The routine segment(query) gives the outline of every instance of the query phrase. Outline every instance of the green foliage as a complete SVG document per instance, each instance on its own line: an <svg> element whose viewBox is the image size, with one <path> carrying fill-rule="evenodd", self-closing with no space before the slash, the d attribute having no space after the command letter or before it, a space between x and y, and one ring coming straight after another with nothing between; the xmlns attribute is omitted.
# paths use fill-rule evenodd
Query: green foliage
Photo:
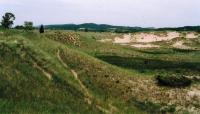
<svg viewBox="0 0 200 114"><path fill-rule="evenodd" d="M0 113L60 113L83 114L100 114L105 113L96 106L100 106L110 111L114 114L123 114L162 113L176 113L176 108L181 105L186 110L190 109L185 105L196 107L193 109L198 109L199 104L192 99L188 102L185 98L183 90L192 90L189 88L171 88L159 86L155 83L155 75L160 74L168 76L171 74L193 76L198 76L200 67L199 68L200 52L198 51L178 51L173 49L160 47L160 49L137 49L109 43L101 43L97 41L106 38L110 38L112 39L123 34L85 32L80 32L62 31L56 32L51 30L47 30L44 35L34 31L30 32L12 29L8 30L2 29L0 33ZM75 36L71 34L76 34L81 44L80 46L71 45L74 43L65 43L62 38L70 35ZM82 83L92 97L88 97L83 89L75 77L73 77L71 70L77 73L77 77ZM184 82L185 78L162 78L169 83L174 79L173 83L179 81ZM60 56L63 61L63 63L58 59L58 50L60 50ZM49 73L52 78L50 81L45 74ZM190 88L198 87L198 83L196 83ZM171 91L176 95L169 97ZM91 105L86 100L91 99ZM175 97L180 95L179 100ZM48 35L52 35L51 39ZM67 66L63 65L64 62Z"/></svg>
<svg viewBox="0 0 200 114"><path fill-rule="evenodd" d="M10 42L0 43L0 105L0 113L85 113L89 114L96 113L98 114L101 113L97 108L89 105L84 101L84 94L76 86L72 85L70 81L65 76L59 75L59 73L53 71L56 65L52 69L44 65L49 65L46 63L52 63L43 56L38 54L38 52L34 52L34 49L21 42L15 38L16 42ZM48 80L43 72L33 65L38 64L42 69L51 74L54 80ZM30 33L27 34L31 35Z"/></svg>
<svg viewBox="0 0 200 114"><path fill-rule="evenodd" d="M145 110L150 114L158 114L163 113L161 114L174 113L175 111L175 106L172 105L168 106L162 106L162 104L154 103L148 101L142 102L135 100L133 100L136 107L140 108L141 110Z"/></svg>
<svg viewBox="0 0 200 114"><path fill-rule="evenodd" d="M48 29L57 30L79 30L83 31L87 30L91 32L107 32L124 33L139 32L146 31L172 31L170 30L177 31L195 31L199 32L200 30L200 26L189 26L173 28L150 28L134 27L122 26L118 26L103 24L87 23L83 23L85 24L78 24L80 25L73 24L69 24L53 25L48 25L44 26Z"/></svg>
<svg viewBox="0 0 200 114"><path fill-rule="evenodd" d="M24 26L20 25L15 26L15 29L20 29L20 30L24 29Z"/></svg>
<svg viewBox="0 0 200 114"><path fill-rule="evenodd" d="M175 87L186 87L191 85L192 81L189 79L183 76L163 76L160 75L156 76L156 78L159 84L164 86Z"/></svg>
<svg viewBox="0 0 200 114"><path fill-rule="evenodd" d="M24 29L27 30L33 30L34 29L33 24L33 22L27 21L25 21L24 24Z"/></svg>
<svg viewBox="0 0 200 114"><path fill-rule="evenodd" d="M14 14L8 12L6 13L5 14L2 18L1 24L3 27L9 29L7 28L11 28L14 23L15 18Z"/></svg>

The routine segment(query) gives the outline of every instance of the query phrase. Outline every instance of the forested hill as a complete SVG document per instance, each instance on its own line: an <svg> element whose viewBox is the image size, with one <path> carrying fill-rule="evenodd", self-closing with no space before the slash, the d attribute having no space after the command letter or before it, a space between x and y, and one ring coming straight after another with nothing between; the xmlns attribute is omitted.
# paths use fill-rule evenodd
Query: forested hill
<svg viewBox="0 0 200 114"><path fill-rule="evenodd" d="M73 30L88 31L95 31L104 32L108 31L119 32L127 32L136 31L149 30L146 28L136 27L120 26L116 26L104 24L87 23L86 23L82 24L63 24L57 25L59 24L51 25L45 25L45 28L50 29L65 30Z"/></svg>
<svg viewBox="0 0 200 114"><path fill-rule="evenodd" d="M131 32L146 31L150 31L154 30L153 31L157 30L158 31L163 30L167 30L184 31L200 31L200 26L188 26L172 28L152 28L154 27L148 28L136 27L122 26L118 26L103 24L87 23L83 23L85 24L59 24L49 25L45 25L45 28L49 29L60 30L71 30L88 31L105 32L111 32L126 33Z"/></svg>

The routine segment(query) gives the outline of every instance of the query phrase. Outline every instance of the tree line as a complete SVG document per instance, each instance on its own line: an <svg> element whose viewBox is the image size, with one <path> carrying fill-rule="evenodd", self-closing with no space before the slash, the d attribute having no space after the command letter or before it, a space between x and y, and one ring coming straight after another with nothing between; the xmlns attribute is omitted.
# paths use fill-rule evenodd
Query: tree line
<svg viewBox="0 0 200 114"><path fill-rule="evenodd" d="M1 28L6 29L11 29L13 25L16 18L14 14L9 12L8 12L3 15L5 16L2 16L2 19L0 23L1 23ZM18 25L14 27L16 29L29 30L33 30L36 28L33 26L33 22L29 21L25 21L23 25ZM41 33L44 33L44 27L42 24L39 29L40 34Z"/></svg>

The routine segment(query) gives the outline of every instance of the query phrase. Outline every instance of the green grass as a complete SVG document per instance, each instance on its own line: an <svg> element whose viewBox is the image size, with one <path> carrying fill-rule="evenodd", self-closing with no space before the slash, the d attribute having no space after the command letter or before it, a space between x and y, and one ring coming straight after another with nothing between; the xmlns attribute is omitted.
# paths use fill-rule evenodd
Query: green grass
<svg viewBox="0 0 200 114"><path fill-rule="evenodd" d="M176 75L199 76L200 72L200 51L187 51L164 47L159 49L141 49L131 48L127 46L122 46L110 43L101 43L97 41L105 38L113 38L116 36L120 36L123 34L84 32L62 31L61 32L78 34L80 41L80 46L53 40L45 36L48 34L54 33L54 31L48 31L44 34L40 34L36 31L4 30L2 28L0 35L0 113L42 113L46 114L50 113L95 114L105 113L96 106L98 106L118 114L126 114L157 113L171 113L176 112L175 107L178 106L182 106L188 109L187 105L198 106L198 102L196 105L192 100L188 102L174 96L171 99L166 93L170 91L176 92L176 95L181 97L185 94L185 90L180 88L176 89L164 87L161 87L155 83L155 76L159 74ZM83 90L71 72L72 69L76 71L80 80L85 86L92 96L91 100L92 104L88 104L85 100L86 96ZM61 58L68 67L67 69L59 60L57 53L59 49ZM41 69L51 75L52 79L50 81ZM198 45L198 41L194 41L195 45ZM175 102L171 105L168 105L169 102ZM35 67L36 63L40 68ZM192 90L188 87L186 87L185 89ZM194 83L199 87L198 83ZM194 84L190 87L192 88Z"/></svg>

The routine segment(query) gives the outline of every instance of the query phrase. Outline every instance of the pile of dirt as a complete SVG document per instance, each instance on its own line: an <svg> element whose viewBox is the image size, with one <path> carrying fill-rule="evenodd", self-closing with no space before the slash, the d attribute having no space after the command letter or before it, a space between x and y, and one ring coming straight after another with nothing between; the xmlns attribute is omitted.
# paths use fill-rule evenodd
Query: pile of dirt
<svg viewBox="0 0 200 114"><path fill-rule="evenodd" d="M78 34L72 33L66 33L57 31L53 33L50 33L46 34L46 38L47 37L56 41L58 41L62 43L68 44L72 44L76 46L80 46L80 40Z"/></svg>

